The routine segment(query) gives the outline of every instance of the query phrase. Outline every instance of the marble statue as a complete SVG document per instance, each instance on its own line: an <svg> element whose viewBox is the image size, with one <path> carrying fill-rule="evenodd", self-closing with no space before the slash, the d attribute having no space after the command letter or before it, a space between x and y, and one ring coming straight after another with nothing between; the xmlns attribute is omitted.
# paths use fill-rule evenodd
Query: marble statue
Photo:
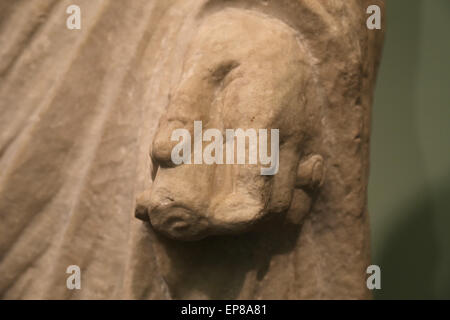
<svg viewBox="0 0 450 320"><path fill-rule="evenodd" d="M0 6L0 209L0 298L14 299L364 299L372 297L366 286L366 269L370 264L370 242L367 191L371 107L384 30L369 30L366 25L368 5L384 6L383 0L130 0L77 0L81 13L81 29L69 29L65 27L66 8L75 2L67 0L1 1ZM223 160L234 147L213 153L216 163L206 163L189 157L186 163L173 163L174 130L181 129L192 136L193 148L207 149L208 141L194 142L196 121L222 141L226 129L263 129L270 133L268 140L276 143L266 148L277 168L269 174L261 174L265 167L260 158L261 148L244 147L245 155L258 157L256 163L227 163ZM81 267L81 289L68 290L66 268L72 264Z"/></svg>

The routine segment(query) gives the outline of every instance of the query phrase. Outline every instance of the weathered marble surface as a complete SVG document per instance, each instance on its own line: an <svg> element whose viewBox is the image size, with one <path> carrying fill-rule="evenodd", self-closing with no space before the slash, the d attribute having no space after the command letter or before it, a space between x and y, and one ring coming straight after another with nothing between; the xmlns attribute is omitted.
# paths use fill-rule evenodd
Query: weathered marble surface
<svg viewBox="0 0 450 320"><path fill-rule="evenodd" d="M346 0L340 1L292 0L273 1L245 0L176 0L152 1L78 0L76 4L82 8L82 30L76 31L65 28L66 9L73 1L43 0L0 0L0 298L84 298L122 298L155 299L184 298L294 299L305 298L369 298L370 294L365 286L366 268L370 263L367 191L371 103L383 36L382 31L367 31L365 10L369 4L384 5L380 0ZM236 54L231 60L239 61L245 80L236 91L256 106L271 110L262 94L270 86L289 92L274 98L286 128L295 136L285 153L295 153L275 177L270 188L276 193L270 201L262 190L263 203L273 201L270 212L281 213L242 234L217 236L191 242L170 239L154 231L149 224L134 218L135 199L141 192L151 188L151 162L148 153L162 116L171 108L177 112L170 98L179 86L193 50L206 52L215 40L227 47L220 59ZM326 175L320 188L310 188L308 177L297 176L297 165L311 155L321 155ZM183 179L189 173L179 173L169 182L180 194L200 192L210 187L204 180ZM82 269L82 290L66 289L66 267L75 264ZM300 118L296 108L284 108L283 98L295 96L290 90L298 85L303 95L297 100L312 122ZM227 21L234 21L227 33L210 30L211 26L221 27ZM208 169L193 172L193 177L200 178ZM243 179L251 189L255 181ZM298 51L294 50L293 40L298 41ZM261 125L267 124L267 118L261 117ZM253 97L249 88L260 94Z"/></svg>

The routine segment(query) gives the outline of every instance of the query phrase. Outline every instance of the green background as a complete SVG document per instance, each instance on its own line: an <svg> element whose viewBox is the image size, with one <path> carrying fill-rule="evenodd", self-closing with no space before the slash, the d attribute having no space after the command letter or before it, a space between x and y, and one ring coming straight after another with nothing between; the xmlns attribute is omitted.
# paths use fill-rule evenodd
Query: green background
<svg viewBox="0 0 450 320"><path fill-rule="evenodd" d="M374 290L375 297L379 299L437 299L450 299L450 0L387 0L387 30L383 58L378 79L372 121L371 160L371 171L369 185L369 207L372 231L372 263L381 266L381 290Z"/></svg>

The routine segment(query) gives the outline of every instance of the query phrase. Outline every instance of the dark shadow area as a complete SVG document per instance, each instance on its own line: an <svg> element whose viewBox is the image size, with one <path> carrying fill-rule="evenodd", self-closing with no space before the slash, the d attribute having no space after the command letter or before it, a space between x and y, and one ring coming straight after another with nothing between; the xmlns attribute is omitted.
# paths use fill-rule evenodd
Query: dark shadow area
<svg viewBox="0 0 450 320"><path fill-rule="evenodd" d="M295 250L303 224L305 215L310 212L304 212L302 207L292 206L289 211L271 216L254 225L251 230L243 234L211 236L197 241L185 242L171 239L150 231L151 227L148 223L149 232L155 236L156 251L159 253L163 276L169 288L171 297L175 299L181 299L193 292L201 292L212 299L236 299L241 292L247 273L255 270L257 280L262 280L269 270L272 258L277 255L289 253ZM286 214L297 215L302 218L294 223L286 218ZM294 197L298 196L297 201L304 201L298 193L294 193ZM311 194L314 204L317 194Z"/></svg>
<svg viewBox="0 0 450 320"><path fill-rule="evenodd" d="M442 19L437 23L430 24L430 13L437 11L424 0L387 0L387 28L385 48L379 76L374 108L370 187L369 199L375 256L372 261L381 267L381 290L375 290L374 297L378 299L450 299L450 174L444 175L438 181L430 180L426 173L424 159L449 153L440 147L448 137L439 139L439 135L429 135L434 130L442 130L443 121L438 121L437 116L445 117L446 113L439 110L436 104L445 101L445 96L430 79L435 79L438 84L445 80L445 75L433 73L429 70L443 70L435 65L449 62L437 59L443 55L439 50L443 47L442 40L445 36ZM431 148L423 148L419 142L419 136L428 138L425 142ZM420 52L425 53L426 60L420 61ZM428 124L430 126L418 128L418 123ZM382 233L385 228L389 233ZM440 163L434 160L431 164ZM438 8L443 7L442 2Z"/></svg>
<svg viewBox="0 0 450 320"><path fill-rule="evenodd" d="M439 223L450 226L450 198L450 175L436 186L435 200L440 204L438 208L434 205L435 201L431 201L430 190L422 190L402 209L392 212L405 218L397 222L384 243L385 247L381 251L381 256L372 262L381 267L381 277L382 289L374 292L375 298L380 299L450 299L450 260L445 258L445 248L440 245L443 241L450 241L449 233L444 237L436 233L436 216L440 216Z"/></svg>
<svg viewBox="0 0 450 320"><path fill-rule="evenodd" d="M279 221L273 221L261 230L233 236L212 236L202 240L193 242L182 242L155 235L159 245L159 253L163 256L165 251L171 268L163 275L171 290L172 298L179 299L192 292L198 291L213 299L236 299L242 289L246 274L252 270L257 271L257 277L260 281L269 269L271 259L275 255L292 251L301 230L301 226L290 224L284 224Z"/></svg>
<svg viewBox="0 0 450 320"><path fill-rule="evenodd" d="M401 216L406 218L398 222L396 226L385 241L385 248L381 250L381 257L373 262L381 267L382 283L382 289L374 292L375 299L431 299L435 298L434 287L434 279L437 269L438 245L432 220L433 210L432 203L429 198L429 192L425 191L412 201L409 206L394 213L402 212Z"/></svg>

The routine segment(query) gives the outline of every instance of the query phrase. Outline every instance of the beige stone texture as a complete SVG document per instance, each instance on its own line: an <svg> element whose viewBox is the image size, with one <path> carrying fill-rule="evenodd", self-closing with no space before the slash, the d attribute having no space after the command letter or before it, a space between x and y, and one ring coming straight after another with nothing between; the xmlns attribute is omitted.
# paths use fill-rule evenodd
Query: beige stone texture
<svg viewBox="0 0 450 320"><path fill-rule="evenodd" d="M7 299L364 299L372 297L366 286L366 269L370 262L370 242L367 191L371 106L384 31L366 29L366 8L374 3L385 9L383 0L76 0L82 11L82 30L68 30L66 26L68 0L0 0L0 298ZM173 129L184 128L193 133L193 122L202 120L204 128L279 129L279 173L269 177L260 174L261 164L251 165L173 165L170 152L176 143L170 140ZM81 267L82 290L67 290L68 265Z"/></svg>

